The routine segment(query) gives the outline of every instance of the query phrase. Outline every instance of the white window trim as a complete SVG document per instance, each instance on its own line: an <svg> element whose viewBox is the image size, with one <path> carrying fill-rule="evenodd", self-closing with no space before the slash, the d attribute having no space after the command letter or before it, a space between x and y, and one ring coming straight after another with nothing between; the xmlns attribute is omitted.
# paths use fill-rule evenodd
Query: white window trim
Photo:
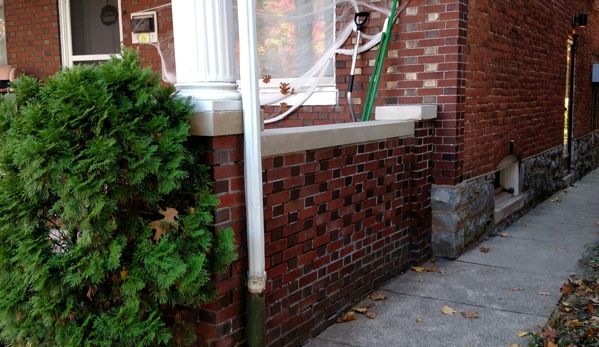
<svg viewBox="0 0 599 347"><path fill-rule="evenodd" d="M59 14L60 33L61 41L61 62L63 67L72 67L75 62L95 61L102 60L108 60L111 55L109 54L85 55L73 55L72 42L70 4L70 0L58 0ZM119 27L120 45L123 46L123 32L122 13L121 0L117 0L118 5L119 17L118 23Z"/></svg>
<svg viewBox="0 0 599 347"><path fill-rule="evenodd" d="M314 93L302 104L307 106L328 105L337 105L338 101L338 91L335 84L335 76L325 76L319 84ZM263 80L259 80L259 96L263 105L263 99L276 95L280 95L280 82L289 83L293 82L296 78L272 78L268 84L264 83ZM283 101L289 105L295 105L297 102L303 95L300 90L295 95L291 95ZM277 107L279 103L270 103L271 106L276 105ZM315 80L318 78L315 77L310 80Z"/></svg>

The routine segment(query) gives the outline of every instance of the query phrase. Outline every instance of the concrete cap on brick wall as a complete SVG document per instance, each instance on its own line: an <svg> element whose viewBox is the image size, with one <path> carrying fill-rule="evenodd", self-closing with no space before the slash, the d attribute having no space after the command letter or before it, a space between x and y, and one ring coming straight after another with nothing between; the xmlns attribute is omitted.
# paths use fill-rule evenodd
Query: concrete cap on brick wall
<svg viewBox="0 0 599 347"><path fill-rule="evenodd" d="M375 120L413 120L417 121L437 118L437 105L392 105L390 106L377 106L375 109Z"/></svg>

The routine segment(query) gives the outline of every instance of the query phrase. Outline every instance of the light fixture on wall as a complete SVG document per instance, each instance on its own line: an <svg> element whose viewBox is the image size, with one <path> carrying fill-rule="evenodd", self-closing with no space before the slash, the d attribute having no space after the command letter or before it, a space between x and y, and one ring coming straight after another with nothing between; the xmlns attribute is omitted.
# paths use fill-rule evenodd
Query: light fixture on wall
<svg viewBox="0 0 599 347"><path fill-rule="evenodd" d="M586 13L580 13L582 14L574 15L573 22L573 24L575 27L584 28L587 26L588 18L588 14Z"/></svg>

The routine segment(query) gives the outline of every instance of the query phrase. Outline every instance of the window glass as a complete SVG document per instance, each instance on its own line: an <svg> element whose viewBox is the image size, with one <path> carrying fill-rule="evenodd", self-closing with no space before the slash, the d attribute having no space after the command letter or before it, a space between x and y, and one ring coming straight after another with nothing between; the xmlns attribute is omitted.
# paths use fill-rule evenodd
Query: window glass
<svg viewBox="0 0 599 347"><path fill-rule="evenodd" d="M120 50L120 37L118 19L118 7L117 0L70 0L71 27L72 45L72 55L86 55L109 54L118 53Z"/></svg>
<svg viewBox="0 0 599 347"><path fill-rule="evenodd" d="M7 64L6 39L6 34L4 10L4 6L3 1L0 0L0 64Z"/></svg>

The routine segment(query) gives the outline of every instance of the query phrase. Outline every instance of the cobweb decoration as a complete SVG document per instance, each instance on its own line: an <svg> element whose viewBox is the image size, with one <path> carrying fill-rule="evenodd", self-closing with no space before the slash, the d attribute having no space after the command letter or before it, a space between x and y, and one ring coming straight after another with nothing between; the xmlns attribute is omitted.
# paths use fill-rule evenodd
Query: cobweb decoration
<svg viewBox="0 0 599 347"><path fill-rule="evenodd" d="M280 114L265 120L265 124L282 120L307 101L317 89L325 77L334 77L334 59L337 54L352 56L354 51L353 47L346 49L341 48L356 30L354 19L355 12L369 11L371 19L381 18L380 25L376 27L367 23L365 29L369 34L363 32L358 54L374 48L380 41L383 29L382 22L390 16L393 0L383 0L371 3L357 0L256 0L256 10L259 68L259 76L266 76L273 81L269 89L277 88L280 81L288 84L289 93L265 93L261 90L260 105L286 104L289 97L294 96L293 105ZM159 33L159 43L154 45L158 50L162 61L163 79L172 84L176 84L175 55L172 34L163 34ZM410 0L401 0L396 12L396 19ZM158 11L172 5L168 4L145 11ZM236 19L237 17L237 0L233 0ZM239 49L236 43L237 62L239 67ZM235 20L237 38L237 20Z"/></svg>

